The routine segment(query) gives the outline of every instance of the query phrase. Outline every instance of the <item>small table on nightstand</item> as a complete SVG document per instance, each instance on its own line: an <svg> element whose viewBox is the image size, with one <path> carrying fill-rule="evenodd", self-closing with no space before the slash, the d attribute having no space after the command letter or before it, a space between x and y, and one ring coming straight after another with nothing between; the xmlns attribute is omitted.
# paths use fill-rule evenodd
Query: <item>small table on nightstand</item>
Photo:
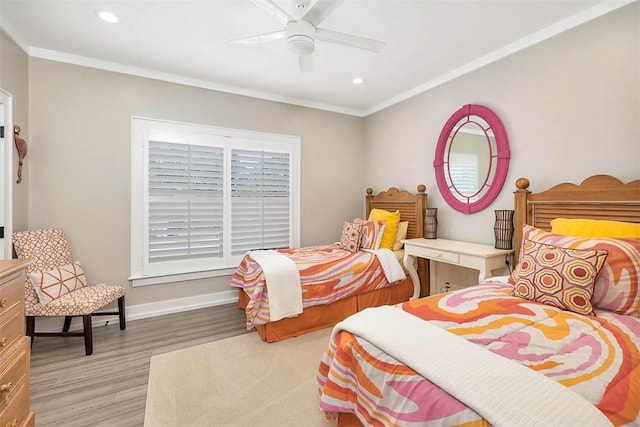
<svg viewBox="0 0 640 427"><path fill-rule="evenodd" d="M431 261L436 261L479 270L479 283L491 277L492 270L504 267L507 258L514 250L497 249L489 245L442 239L431 239L417 238L403 240L404 246L404 254L403 263L417 289L420 289L418 275L414 265L415 257L425 258ZM418 298L415 294L412 298Z"/></svg>

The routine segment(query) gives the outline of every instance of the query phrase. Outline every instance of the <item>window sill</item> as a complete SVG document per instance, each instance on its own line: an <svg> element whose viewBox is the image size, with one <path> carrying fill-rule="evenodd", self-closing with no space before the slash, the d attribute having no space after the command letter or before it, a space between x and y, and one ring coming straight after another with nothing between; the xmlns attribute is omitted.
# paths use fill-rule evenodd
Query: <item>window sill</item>
<svg viewBox="0 0 640 427"><path fill-rule="evenodd" d="M227 276L231 276L235 272L235 268L226 268L224 269L213 270L194 272L166 275L150 276L133 276L128 279L131 283L133 287L137 287L170 283L174 283L209 278Z"/></svg>

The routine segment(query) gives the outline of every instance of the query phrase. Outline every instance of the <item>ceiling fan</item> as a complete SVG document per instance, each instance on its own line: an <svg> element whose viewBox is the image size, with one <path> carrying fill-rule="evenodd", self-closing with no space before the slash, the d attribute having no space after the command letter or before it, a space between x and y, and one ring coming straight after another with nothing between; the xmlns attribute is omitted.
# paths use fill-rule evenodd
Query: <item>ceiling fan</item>
<svg viewBox="0 0 640 427"><path fill-rule="evenodd" d="M256 44L278 39L286 39L288 49L297 56L301 71L311 71L313 67L312 53L314 52L316 40L377 52L384 48L385 42L337 31L320 28L319 24L330 15L333 11L344 0L318 0L311 6L312 0L294 0L295 17L288 13L272 0L250 0L286 27L277 31L253 35L229 41L238 44Z"/></svg>

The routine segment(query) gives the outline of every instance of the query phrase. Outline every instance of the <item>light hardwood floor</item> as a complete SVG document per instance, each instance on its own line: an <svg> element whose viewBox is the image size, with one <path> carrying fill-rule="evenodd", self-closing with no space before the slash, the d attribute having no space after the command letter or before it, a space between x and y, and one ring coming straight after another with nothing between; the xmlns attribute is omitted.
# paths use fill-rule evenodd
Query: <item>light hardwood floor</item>
<svg viewBox="0 0 640 427"><path fill-rule="evenodd" d="M32 348L31 365L31 408L36 414L36 427L56 426L77 427L110 426L134 427L143 425L150 360L151 356L241 334L247 333L244 314L235 304L227 305L127 322L126 331L120 331L117 323L94 329L94 351L92 356L85 356L83 337L36 337Z"/></svg>

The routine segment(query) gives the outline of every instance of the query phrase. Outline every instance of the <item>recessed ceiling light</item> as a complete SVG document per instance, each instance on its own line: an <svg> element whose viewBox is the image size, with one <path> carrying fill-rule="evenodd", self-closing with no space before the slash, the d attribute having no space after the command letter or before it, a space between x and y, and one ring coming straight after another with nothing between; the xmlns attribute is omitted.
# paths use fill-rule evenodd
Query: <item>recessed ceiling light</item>
<svg viewBox="0 0 640 427"><path fill-rule="evenodd" d="M364 79L361 77L355 77L352 82L353 82L354 85L360 85L364 83Z"/></svg>
<svg viewBox="0 0 640 427"><path fill-rule="evenodd" d="M114 24L119 22L119 18L114 14L110 12L100 9L96 9L95 11L94 9L94 14L100 18L102 20L109 23L114 23Z"/></svg>

